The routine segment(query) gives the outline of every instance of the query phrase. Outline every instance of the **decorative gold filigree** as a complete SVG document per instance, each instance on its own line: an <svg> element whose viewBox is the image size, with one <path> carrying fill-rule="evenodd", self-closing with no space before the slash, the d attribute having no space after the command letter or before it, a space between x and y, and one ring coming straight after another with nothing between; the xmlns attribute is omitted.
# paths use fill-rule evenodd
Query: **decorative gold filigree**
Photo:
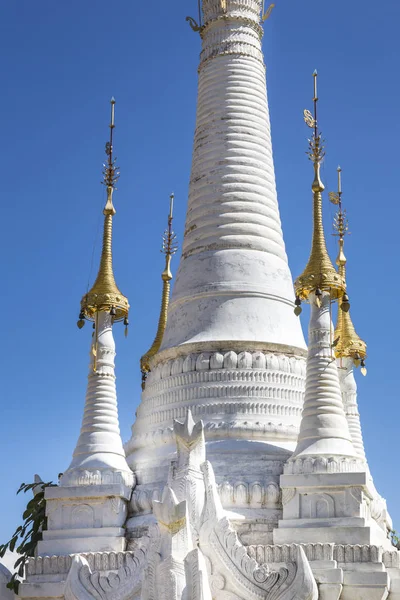
<svg viewBox="0 0 400 600"><path fill-rule="evenodd" d="M332 204L337 205L339 204L340 198L339 194L336 192L329 192L329 198Z"/></svg>
<svg viewBox="0 0 400 600"><path fill-rule="evenodd" d="M163 287L160 313L156 335L152 345L148 351L141 357L140 363L142 375L142 389L144 389L147 375L150 370L150 360L160 349L166 327L170 295L170 283L173 277L170 268L172 256L177 252L178 246L176 239L176 235L172 229L174 193L170 195L170 209L168 219L168 226L163 235L162 246L161 252L166 256L165 268L162 274Z"/></svg>
<svg viewBox="0 0 400 600"><path fill-rule="evenodd" d="M307 265L301 276L295 280L296 304L295 313L300 315L301 309L300 305L302 300L307 300L311 292L329 291L332 299L341 298L345 291L345 280L336 270L332 263L327 250L323 225L322 210L322 193L325 189L320 176L320 166L325 154L322 137L318 129L317 112L318 97L317 92L317 73L316 70L313 74L314 82L314 116L308 111L304 111L304 117L308 126L314 129L313 135L309 141L309 149L307 153L314 166L314 179L312 184L313 198L313 232L311 252ZM317 292L317 303L320 295Z"/></svg>
<svg viewBox="0 0 400 600"><path fill-rule="evenodd" d="M335 350L335 356L338 358L343 358L347 357L355 359L356 361L365 359L367 355L367 345L357 334L351 318L350 312L345 312L339 308L335 332L335 337L338 341Z"/></svg>
<svg viewBox="0 0 400 600"><path fill-rule="evenodd" d="M311 112L309 110L305 109L304 112L304 120L307 125L311 128L314 128L316 124L316 122L313 117Z"/></svg>
<svg viewBox="0 0 400 600"><path fill-rule="evenodd" d="M112 219L116 212L113 203L113 194L119 174L113 158L113 131L115 127L114 119L115 109L115 101L112 97L111 104L110 139L106 145L106 154L108 158L103 169L103 183L107 188L107 201L103 211L104 217L103 241L99 271L93 287L82 297L80 319L78 323L79 328L83 325L84 319L95 320L96 313L103 311L111 312L115 321L124 320L126 325L129 309L128 299L120 291L116 284L113 271L112 250Z"/></svg>
<svg viewBox="0 0 400 600"><path fill-rule="evenodd" d="M342 306L339 308L338 313L334 337L336 341L335 352L336 358L352 358L357 367L361 364L363 374L367 374L364 363L367 353L367 348L366 344L357 334L350 315L350 305L347 296L344 296ZM344 251L344 239L349 227L346 212L342 206L341 168L338 166L338 191L330 193L337 199L338 210L334 218L334 228L336 232L332 235L338 236L338 240L339 250L336 262L339 268L339 272L344 280L346 277L346 268L347 260Z"/></svg>

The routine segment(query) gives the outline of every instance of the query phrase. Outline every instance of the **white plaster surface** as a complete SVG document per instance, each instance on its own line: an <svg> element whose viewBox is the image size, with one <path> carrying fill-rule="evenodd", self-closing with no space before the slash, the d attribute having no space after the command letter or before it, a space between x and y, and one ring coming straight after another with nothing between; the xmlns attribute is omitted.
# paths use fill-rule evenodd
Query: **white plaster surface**
<svg viewBox="0 0 400 600"><path fill-rule="evenodd" d="M253 24L237 17L243 13L240 8L232 20L228 17L215 21L204 31L202 56L200 64L197 114L189 197L182 256L174 287L162 349L186 343L219 340L263 341L305 347L300 324L293 313L294 293L283 240L276 192L265 75L260 37L256 25L260 21L255 11L250 18ZM255 8L258 2L250 2Z"/></svg>
<svg viewBox="0 0 400 600"><path fill-rule="evenodd" d="M13 600L14 596L13 591L8 589L6 586L10 580L14 570L12 566L10 571L1 561L0 563L0 600Z"/></svg>
<svg viewBox="0 0 400 600"><path fill-rule="evenodd" d="M315 294L310 294L311 313L310 317L305 398L299 435L296 449L292 458L308 456L334 456L355 457L356 453L350 436L349 427L344 410L336 362L333 356L332 347L332 324L330 310L330 294L323 291L321 299L321 306L317 305Z"/></svg>
<svg viewBox="0 0 400 600"><path fill-rule="evenodd" d="M354 374L354 363L352 357L345 357L337 360L339 378L344 408L349 427L350 433L354 448L358 456L366 461L366 457L365 453L360 420L360 415L358 410L357 395L357 386Z"/></svg>
<svg viewBox="0 0 400 600"><path fill-rule="evenodd" d="M133 475L127 464L120 434L118 417L117 400L114 369L115 345L112 332L112 318L107 312L101 312L97 315L95 335L93 341L96 357L91 349L87 391L84 413L80 435L73 456L71 464L61 479L61 486L82 485L97 483L116 483L123 482L130 487L133 483Z"/></svg>

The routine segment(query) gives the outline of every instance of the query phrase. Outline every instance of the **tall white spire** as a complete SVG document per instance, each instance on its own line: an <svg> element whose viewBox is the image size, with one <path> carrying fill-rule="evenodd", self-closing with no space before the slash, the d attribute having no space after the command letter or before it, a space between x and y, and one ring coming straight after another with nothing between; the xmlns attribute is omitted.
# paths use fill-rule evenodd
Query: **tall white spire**
<svg viewBox="0 0 400 600"><path fill-rule="evenodd" d="M337 362L342 399L352 441L358 456L366 460L357 400L357 386L354 374L354 367L361 366L361 371L365 376L366 372L365 362L367 353L367 345L358 335L354 327L350 313L350 305L348 301L342 305L342 310L338 310L337 321L335 331L335 353ZM347 261L344 251L344 242L348 229L348 221L346 211L342 205L342 169L338 166L338 185L337 192L330 192L330 201L339 207L334 220L335 234L338 238L339 251L336 262L340 273L345 279Z"/></svg>
<svg viewBox="0 0 400 600"><path fill-rule="evenodd" d="M106 311L101 311L96 314L94 340L91 347L87 390L81 431L70 466L61 479L61 485L87 485L88 481L99 484L104 483L123 483L129 487L133 482L133 475L127 464L120 434L118 416L114 366L115 346L112 331L113 316Z"/></svg>
<svg viewBox="0 0 400 600"><path fill-rule="evenodd" d="M337 368L332 349L333 337L333 329L331 315L331 302L338 299L340 303L346 291L345 274L337 272L330 259L326 246L322 215L322 194L325 188L320 176L320 167L325 155L324 147L317 117L318 94L317 87L317 71L313 73L314 87L313 103L314 107L313 114L308 111L304 112L305 122L313 131L309 144L309 157L313 164L314 176L312 185L313 201L313 229L311 251L306 267L301 275L295 280L296 303L302 300L309 301L311 308L309 331L305 399L299 436L293 457L345 456L354 457L355 453L352 443L342 401Z"/></svg>
<svg viewBox="0 0 400 600"><path fill-rule="evenodd" d="M195 342L238 340L275 343L305 348L300 326L293 316L293 290L282 233L276 191L265 74L261 43L263 32L260 22L260 0L234 1L205 0L203 4L202 49L200 64L196 126L183 250L175 284L162 349Z"/></svg>
<svg viewBox="0 0 400 600"><path fill-rule="evenodd" d="M337 368L332 349L332 323L330 313L331 298L329 293L321 290L319 304L315 304L318 299L314 293L310 294L311 313L309 329L309 347L308 352L305 399L299 436L297 446L292 458L304 457L333 456L355 456L348 425L344 411Z"/></svg>
<svg viewBox="0 0 400 600"><path fill-rule="evenodd" d="M112 230L113 218L116 212L113 203L113 191L119 174L113 158L114 99L111 99L110 141L106 145L107 161L104 165L104 181L107 191L107 201L103 212L104 216L103 242L99 270L94 285L81 299L81 309L77 325L81 330L87 320L93 323L88 382L82 426L71 464L61 477L59 486L45 488L45 492L48 527L38 545L38 555L60 555L100 551L122 551L126 549L125 527L128 504L134 483L134 476L127 463L121 439L119 427L114 367L115 347L112 331L113 323L122 320L127 328L129 305L128 300L120 291L115 282L112 257Z"/></svg>
<svg viewBox="0 0 400 600"><path fill-rule="evenodd" d="M313 198L313 236L311 252L306 268L295 283L298 310L302 299L311 304L305 398L297 447L285 466L284 474L280 478L283 501L283 516L273 534L275 544L321 542L347 544L351 530L351 544L378 544L390 549L386 534L386 524L381 525L372 515L371 506L376 501L364 456L354 446L343 404L337 367L333 349L333 329L331 315L331 301L338 300L343 311L349 308L344 271L337 272L331 261L326 248L322 216L322 194L324 187L320 177L320 165L325 155L317 118L317 75L315 71L314 76L314 115L305 110L305 122L314 130L310 143L309 156L314 165Z"/></svg>
<svg viewBox="0 0 400 600"><path fill-rule="evenodd" d="M173 291L161 347L149 362L149 372L130 440L126 446L128 463L137 476L138 484L132 499L132 514L150 513L153 497L159 497L171 457L175 450L172 431L173 419L184 419L189 408L195 420L203 419L209 458L215 467L217 479L227 488L226 504L232 503L246 511L251 506L277 508L279 500L278 481L279 473L296 442L303 398L306 348L300 324L294 314L294 292L283 239L276 192L264 63L261 44L263 33L260 0L203 0L202 23L194 25L202 40L199 74L196 125L183 249ZM227 478L225 467L234 450L238 469L246 472L246 483L241 482L242 474L231 472ZM271 475L265 480L266 465Z"/></svg>
<svg viewBox="0 0 400 600"><path fill-rule="evenodd" d="M358 456L362 459L366 461L366 457L363 439L357 399L357 385L354 374L354 362L352 358L346 357L337 360L340 386L344 409L348 423L349 430L354 448Z"/></svg>
<svg viewBox="0 0 400 600"><path fill-rule="evenodd" d="M106 145L107 161L104 166L104 184L107 190L107 201L104 210L104 220L103 243L99 270L95 283L82 299L78 327L82 328L86 319L93 321L94 332L92 338L90 363L85 407L81 430L71 465L64 474L61 481L62 485L77 485L87 483L88 477L94 483L122 482L128 486L133 484L133 475L127 464L120 434L118 417L114 367L115 347L112 331L114 321L123 320L127 328L129 307L128 300L120 291L116 284L113 271L112 250L112 222L116 211L113 204L113 193L119 174L113 155L113 140L115 100L111 99L110 141Z"/></svg>

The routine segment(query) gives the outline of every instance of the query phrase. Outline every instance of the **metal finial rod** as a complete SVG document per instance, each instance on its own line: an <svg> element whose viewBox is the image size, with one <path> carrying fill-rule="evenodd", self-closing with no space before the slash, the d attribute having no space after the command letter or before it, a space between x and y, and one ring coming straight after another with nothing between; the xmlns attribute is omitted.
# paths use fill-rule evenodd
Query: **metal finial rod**
<svg viewBox="0 0 400 600"><path fill-rule="evenodd" d="M339 221L339 235L342 240L346 232L345 214L342 208L342 189L341 174L342 170L339 165L337 169L338 177L338 193L337 191L338 197L339 211L338 215Z"/></svg>
<svg viewBox="0 0 400 600"><path fill-rule="evenodd" d="M110 102L111 104L111 119L110 128L114 128L115 126L115 99L116 98L112 97Z"/></svg>
<svg viewBox="0 0 400 600"><path fill-rule="evenodd" d="M348 233L348 223L346 214L346 210L343 210L342 201L342 180L341 176L342 170L339 165L337 169L338 177L338 183L337 192L329 192L329 198L332 203L338 206L338 210L335 216L334 221L334 228L337 232L336 234L340 240L343 240L346 233Z"/></svg>
<svg viewBox="0 0 400 600"><path fill-rule="evenodd" d="M317 82L318 74L316 69L313 74L314 86L314 95L313 99L314 107L314 132L316 138L318 134L317 111L317 104L318 100L317 87Z"/></svg>
<svg viewBox="0 0 400 600"><path fill-rule="evenodd" d="M115 100L113 96L110 102L111 106L110 125L109 123L110 133L109 141L105 144L105 150L107 157L107 162L103 166L103 183L107 188L111 189L115 189L115 184L119 177L118 167L116 166L115 161L113 157L113 131L115 127Z"/></svg>
<svg viewBox="0 0 400 600"><path fill-rule="evenodd" d="M176 236L172 229L173 215L174 195L173 192L170 196L170 203L168 219L168 224L167 228L164 233L163 238L162 252L167 256L167 258L174 254L177 250Z"/></svg>
<svg viewBox="0 0 400 600"><path fill-rule="evenodd" d="M340 237L343 238L345 233L345 222L344 220L345 216L343 212L342 205L342 201L341 180L341 170L339 167L338 172L338 186L339 208L339 212L340 226L341 224L340 231Z"/></svg>
<svg viewBox="0 0 400 600"><path fill-rule="evenodd" d="M113 130L115 127L115 100L113 96L110 102L111 106L111 111L110 126L109 124L110 130L109 150L108 155L108 162L109 168L112 168L113 158Z"/></svg>

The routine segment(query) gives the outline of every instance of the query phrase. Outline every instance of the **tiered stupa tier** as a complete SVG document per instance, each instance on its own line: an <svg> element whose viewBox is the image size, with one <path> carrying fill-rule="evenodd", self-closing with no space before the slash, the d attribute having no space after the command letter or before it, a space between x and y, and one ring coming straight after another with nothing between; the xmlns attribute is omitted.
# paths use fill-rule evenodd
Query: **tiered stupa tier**
<svg viewBox="0 0 400 600"><path fill-rule="evenodd" d="M225 506L233 505L242 511L249 508L278 507L278 478L285 460L296 444L304 392L305 344L300 324L293 313L294 301L293 286L283 239L276 191L264 62L261 46L263 31L260 18L261 0L205 0L203 4L202 49L200 60L196 128L183 249L168 315L168 321L159 352L153 357L131 439L126 446L128 462L139 480L133 499L133 515L138 516L150 512L152 495L159 495L175 447L172 434L173 418L184 418L189 407L195 418L204 420L208 456L213 463Z"/></svg>

